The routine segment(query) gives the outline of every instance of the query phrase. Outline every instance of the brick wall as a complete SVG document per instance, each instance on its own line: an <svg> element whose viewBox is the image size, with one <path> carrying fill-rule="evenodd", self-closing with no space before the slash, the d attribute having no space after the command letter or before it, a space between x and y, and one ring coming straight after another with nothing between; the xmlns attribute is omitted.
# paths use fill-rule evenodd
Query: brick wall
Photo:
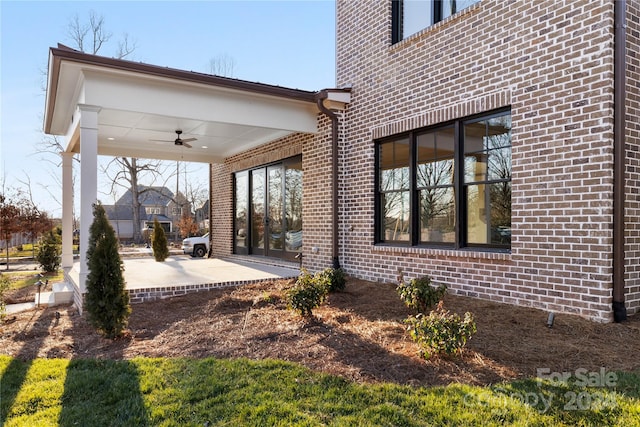
<svg viewBox="0 0 640 427"><path fill-rule="evenodd" d="M567 312L602 321L611 321L612 251L613 77L613 1L517 1L485 0L395 45L391 45L391 2L375 0L337 0L337 86L352 85L352 99L345 117L345 140L342 144L341 262L349 274L373 280L395 281L400 268L408 278L428 274L457 293L560 312ZM374 138L505 106L512 106L512 250L510 254L484 252L374 246ZM634 234L628 243L628 251L637 266L639 240L636 220ZM629 213L638 216L637 190L630 190L636 199L628 202ZM634 188L638 185L637 152L632 157ZM633 276L637 293L639 268L631 267L627 277ZM637 147L637 123L633 124L631 143ZM305 224L305 244L309 234ZM630 305L638 306L637 296Z"/></svg>
<svg viewBox="0 0 640 427"><path fill-rule="evenodd" d="M640 49L640 2L627 0L627 53L626 88L627 92L626 113L627 120L626 131L626 154L627 158L626 179L626 225L625 281L626 287L626 299L629 312L637 313L640 309L640 57L638 53Z"/></svg>

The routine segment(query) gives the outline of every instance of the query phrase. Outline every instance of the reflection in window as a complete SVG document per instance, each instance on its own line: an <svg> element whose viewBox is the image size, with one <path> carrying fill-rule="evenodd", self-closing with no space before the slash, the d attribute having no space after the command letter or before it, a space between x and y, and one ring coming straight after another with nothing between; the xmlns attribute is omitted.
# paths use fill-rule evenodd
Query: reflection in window
<svg viewBox="0 0 640 427"><path fill-rule="evenodd" d="M480 1L481 0L393 0L393 26L394 30L393 43L398 42L428 27L433 25L450 16Z"/></svg>
<svg viewBox="0 0 640 427"><path fill-rule="evenodd" d="M387 241L408 241L410 225L409 219L410 205L409 192L410 186L409 163L410 147L408 138L398 140L379 145L380 173L380 179L381 205L383 209L381 213L383 226L381 230L381 239Z"/></svg>
<svg viewBox="0 0 640 427"><path fill-rule="evenodd" d="M454 127L450 127L418 134L416 138L417 148L417 188L419 192L419 204L420 242L453 242L455 238L455 209L453 185L454 171Z"/></svg>
<svg viewBox="0 0 640 427"><path fill-rule="evenodd" d="M286 250L292 252L301 250L302 246L302 178L303 176L301 159L285 165L285 203L286 233L285 238L286 246Z"/></svg>
<svg viewBox="0 0 640 427"><path fill-rule="evenodd" d="M511 118L509 111L501 111L470 120L458 120L443 126L411 132L405 135L392 137L377 144L376 242L395 242L413 245L424 244L446 245L456 247L479 245L503 248L511 247Z"/></svg>
<svg viewBox="0 0 640 427"><path fill-rule="evenodd" d="M247 248L248 244L247 239L248 234L247 230L248 212L248 172L241 172L236 174L235 179L235 229L234 233L235 237L235 243L237 248Z"/></svg>
<svg viewBox="0 0 640 427"><path fill-rule="evenodd" d="M283 182L282 165L274 166L268 168L268 203L269 249L282 250L283 246L282 240L283 228L282 224L283 220L283 197L282 190Z"/></svg>
<svg viewBox="0 0 640 427"><path fill-rule="evenodd" d="M465 168L464 181L466 189L467 217L467 242L474 244L485 244L506 245L510 244L511 234L511 119L508 114L484 120L464 123L464 148Z"/></svg>
<svg viewBox="0 0 640 427"><path fill-rule="evenodd" d="M265 172L263 168L252 172L251 176L252 178L252 212L251 210L252 217L251 222L252 226L251 230L252 244L253 248L264 248L264 231L265 209L264 205L265 201Z"/></svg>

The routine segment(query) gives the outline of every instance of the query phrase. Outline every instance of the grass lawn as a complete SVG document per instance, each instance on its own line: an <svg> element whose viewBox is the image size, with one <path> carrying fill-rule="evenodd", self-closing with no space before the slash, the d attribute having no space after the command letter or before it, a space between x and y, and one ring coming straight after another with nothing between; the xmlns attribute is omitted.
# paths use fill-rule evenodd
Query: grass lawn
<svg viewBox="0 0 640 427"><path fill-rule="evenodd" d="M6 276L10 279L10 284L9 289L20 289L29 286L35 285L38 280L40 280L44 283L46 279L51 283L62 281L64 278L63 272L59 268L58 272L52 273L41 273L42 277L37 276L38 272L30 271L4 272L0 272L2 274Z"/></svg>
<svg viewBox="0 0 640 427"><path fill-rule="evenodd" d="M603 425L640 426L640 374L609 372L606 385L600 378L588 383L601 385L587 388L578 385L579 375L566 382L549 383L533 379L480 387L454 384L444 387L414 387L389 384L357 384L338 377L315 373L296 364L277 361L251 361L244 359L139 358L121 361L89 359L38 359L26 362L0 355L0 415L5 426L46 426L50 425L119 426L225 425L232 426L301 425L305 426L334 425L364 426L371 425L404 426L450 425L537 425L544 426Z"/></svg>

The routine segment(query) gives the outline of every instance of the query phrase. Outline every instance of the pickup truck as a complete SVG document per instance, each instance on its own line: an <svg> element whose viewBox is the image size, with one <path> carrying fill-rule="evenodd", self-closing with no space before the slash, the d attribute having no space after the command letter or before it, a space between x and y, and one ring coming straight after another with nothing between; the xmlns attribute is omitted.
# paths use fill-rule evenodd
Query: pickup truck
<svg viewBox="0 0 640 427"><path fill-rule="evenodd" d="M184 254L189 254L193 257L204 257L209 251L209 233L207 233L201 237L192 237L184 239L182 243L182 249Z"/></svg>

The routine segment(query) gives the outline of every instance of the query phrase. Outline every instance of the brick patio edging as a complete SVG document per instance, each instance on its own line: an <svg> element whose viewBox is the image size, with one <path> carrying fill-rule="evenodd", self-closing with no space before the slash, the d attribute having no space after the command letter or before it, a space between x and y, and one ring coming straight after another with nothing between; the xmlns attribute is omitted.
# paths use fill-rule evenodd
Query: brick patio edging
<svg viewBox="0 0 640 427"><path fill-rule="evenodd" d="M129 289L130 303L134 304L163 299L198 292L208 291L216 289L229 288L258 283L276 280L285 280L294 279L298 276L293 276L289 277L285 277L269 279L259 279L243 280L228 282L223 282L199 284L190 284L160 287L136 289Z"/></svg>

